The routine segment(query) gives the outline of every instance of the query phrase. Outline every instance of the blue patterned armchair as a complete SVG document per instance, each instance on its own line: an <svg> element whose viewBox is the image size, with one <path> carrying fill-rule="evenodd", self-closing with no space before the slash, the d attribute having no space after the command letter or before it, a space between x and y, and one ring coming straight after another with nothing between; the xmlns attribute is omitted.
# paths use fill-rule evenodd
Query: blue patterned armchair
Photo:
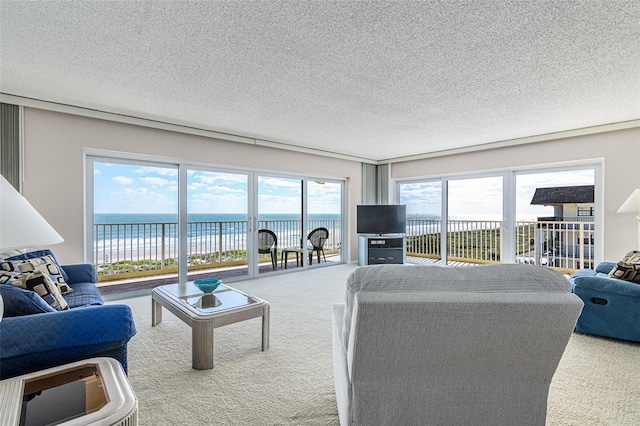
<svg viewBox="0 0 640 426"><path fill-rule="evenodd" d="M89 358L104 356L118 360L127 372L127 342L137 333L130 308L125 305L105 305L96 284L98 276L91 264L76 264L59 267L67 284L74 290L63 296L68 305L69 310L54 310L42 298L33 292L5 284L0 286L0 294L4 302L4 317L0 323L0 380L51 367ZM5 261L24 259L37 255L52 254L47 250L6 258Z"/></svg>

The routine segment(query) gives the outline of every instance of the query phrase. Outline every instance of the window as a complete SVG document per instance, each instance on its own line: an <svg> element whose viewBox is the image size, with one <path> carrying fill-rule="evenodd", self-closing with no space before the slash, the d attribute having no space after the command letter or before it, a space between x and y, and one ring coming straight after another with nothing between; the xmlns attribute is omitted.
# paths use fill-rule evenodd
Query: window
<svg viewBox="0 0 640 426"><path fill-rule="evenodd" d="M456 176L396 182L397 201L407 205L407 256L409 260L424 262L426 258L445 263L458 262L480 264L498 262L537 264L572 270L592 266L602 249L596 230L599 225L597 214L597 175L600 165L588 165L553 169L509 170L484 175ZM583 203L593 202L594 205L577 207L576 200ZM429 227L426 218L432 223Z"/></svg>
<svg viewBox="0 0 640 426"><path fill-rule="evenodd" d="M577 216L594 216L594 207L577 207Z"/></svg>

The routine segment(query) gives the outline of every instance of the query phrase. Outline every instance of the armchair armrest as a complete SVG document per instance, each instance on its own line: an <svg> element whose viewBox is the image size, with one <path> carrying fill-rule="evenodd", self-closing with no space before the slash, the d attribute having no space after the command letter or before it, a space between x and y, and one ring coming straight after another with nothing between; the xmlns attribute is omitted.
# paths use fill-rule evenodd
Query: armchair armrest
<svg viewBox="0 0 640 426"><path fill-rule="evenodd" d="M8 318L4 318L0 325L0 359L29 355L45 352L50 353L62 350L69 353L75 352L74 348L90 347L108 347L112 341L120 345L126 342L135 335L136 330L130 307L126 305L104 305L47 313Z"/></svg>
<svg viewBox="0 0 640 426"><path fill-rule="evenodd" d="M615 278L592 276L578 276L574 278L574 286L586 289L596 290L596 291L613 293L627 296L638 297L640 298L640 285Z"/></svg>
<svg viewBox="0 0 640 426"><path fill-rule="evenodd" d="M97 273L93 265L89 264L74 264L70 265L65 265L60 267L65 271L68 276L67 283L71 285L75 283L84 282L96 283L98 279Z"/></svg>
<svg viewBox="0 0 640 426"><path fill-rule="evenodd" d="M598 264L595 270L596 273L603 273L607 274L616 266L616 262L600 262L602 263Z"/></svg>

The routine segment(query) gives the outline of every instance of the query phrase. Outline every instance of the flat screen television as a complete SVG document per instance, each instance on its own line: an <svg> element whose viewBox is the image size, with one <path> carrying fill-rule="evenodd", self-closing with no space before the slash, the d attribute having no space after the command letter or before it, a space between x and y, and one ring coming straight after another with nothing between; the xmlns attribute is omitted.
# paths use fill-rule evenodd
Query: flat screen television
<svg viewBox="0 0 640 426"><path fill-rule="evenodd" d="M362 234L389 234L406 233L406 205L357 205L357 233Z"/></svg>

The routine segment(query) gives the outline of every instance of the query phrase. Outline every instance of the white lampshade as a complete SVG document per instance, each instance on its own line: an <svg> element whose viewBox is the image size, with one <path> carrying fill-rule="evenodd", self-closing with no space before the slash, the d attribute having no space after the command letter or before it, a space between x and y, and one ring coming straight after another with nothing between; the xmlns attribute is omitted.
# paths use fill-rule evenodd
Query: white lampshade
<svg viewBox="0 0 640 426"><path fill-rule="evenodd" d="M622 205L617 211L617 213L629 213L640 214L640 189L635 189L634 191Z"/></svg>
<svg viewBox="0 0 640 426"><path fill-rule="evenodd" d="M627 213L638 214L637 218L638 222L638 250L640 250L640 188L634 190L634 191L617 211L617 213Z"/></svg>
<svg viewBox="0 0 640 426"><path fill-rule="evenodd" d="M46 246L63 242L64 240L53 228L35 209L4 177L0 176L0 251Z"/></svg>

